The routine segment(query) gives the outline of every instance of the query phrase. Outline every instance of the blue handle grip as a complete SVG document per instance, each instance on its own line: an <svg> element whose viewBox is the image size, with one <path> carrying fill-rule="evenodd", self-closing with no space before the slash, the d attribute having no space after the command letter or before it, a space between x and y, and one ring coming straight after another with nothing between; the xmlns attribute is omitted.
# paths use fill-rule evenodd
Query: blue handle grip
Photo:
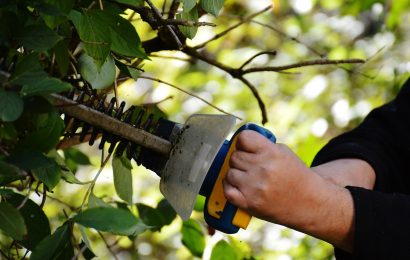
<svg viewBox="0 0 410 260"><path fill-rule="evenodd" d="M222 166L227 158L228 152L237 134L244 130L252 130L257 132L275 144L276 140L274 135L268 130L262 127L252 123L248 123L240 127L234 134L231 140L225 142L222 146L213 162L211 167L201 188L200 194L206 196L204 211L204 217L207 223L212 227L225 233L231 234L236 233L240 228L232 223L235 215L239 209L232 204L227 201L223 210L219 215L219 219L209 214L207 205L214 186L215 185L221 170Z"/></svg>

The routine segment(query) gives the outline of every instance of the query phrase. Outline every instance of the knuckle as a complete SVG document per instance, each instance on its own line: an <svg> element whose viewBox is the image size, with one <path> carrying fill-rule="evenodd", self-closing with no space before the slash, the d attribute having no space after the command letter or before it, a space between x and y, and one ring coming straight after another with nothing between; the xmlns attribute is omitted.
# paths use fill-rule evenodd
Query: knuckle
<svg viewBox="0 0 410 260"><path fill-rule="evenodd" d="M233 165L237 164L240 160L240 156L238 151L234 151L231 156L230 159L230 164Z"/></svg>
<svg viewBox="0 0 410 260"><path fill-rule="evenodd" d="M252 144L251 143L250 140L252 140L252 133L250 131L246 130L239 132L237 139L237 147L247 147Z"/></svg>

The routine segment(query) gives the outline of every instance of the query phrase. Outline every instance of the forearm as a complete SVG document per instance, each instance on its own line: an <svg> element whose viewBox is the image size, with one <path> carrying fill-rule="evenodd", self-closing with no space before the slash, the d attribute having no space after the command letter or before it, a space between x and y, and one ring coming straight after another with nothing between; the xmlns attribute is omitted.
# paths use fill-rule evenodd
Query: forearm
<svg viewBox="0 0 410 260"><path fill-rule="evenodd" d="M349 191L344 188L334 184L326 180L312 172L310 176L305 180L306 184L304 194L300 201L295 201L294 205L289 209L294 211L283 215L279 222L284 225L328 242L346 251L351 252L353 245L354 223L354 210L353 201Z"/></svg>
<svg viewBox="0 0 410 260"><path fill-rule="evenodd" d="M365 161L358 159L340 159L328 162L311 168L313 171L325 179L341 187L352 186L360 187L368 189L373 189L375 182L376 176L374 171L372 167Z"/></svg>
<svg viewBox="0 0 410 260"><path fill-rule="evenodd" d="M298 213L299 217L291 218L289 223L284 223L289 226L333 244L337 247L351 252L353 243L354 223L354 207L352 198L350 192L343 187L350 186L354 186L372 189L375 182L375 174L373 169L367 162L357 159L339 159L311 168L311 175L307 179L307 185L314 188L310 192L308 187L304 196L304 200L305 206L301 206L305 212Z"/></svg>

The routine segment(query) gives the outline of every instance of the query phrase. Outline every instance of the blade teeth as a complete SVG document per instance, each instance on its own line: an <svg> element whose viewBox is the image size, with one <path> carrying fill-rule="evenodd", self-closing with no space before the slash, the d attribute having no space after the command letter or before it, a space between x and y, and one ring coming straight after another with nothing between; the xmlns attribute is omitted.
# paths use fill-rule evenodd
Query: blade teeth
<svg viewBox="0 0 410 260"><path fill-rule="evenodd" d="M128 110L124 112L126 102L122 101L116 110L115 105L117 101L115 97L112 98L107 106L105 102L107 97L108 96L104 95L99 97L94 90L90 95L84 91L80 91L77 96L74 91L69 92L67 97L79 103L87 106L135 127L146 131L152 133L157 129L158 123L153 114L148 114L144 108L140 108L134 120L137 109L135 106L131 106ZM139 166L142 161L140 157L141 151L143 150L140 146L125 139L100 129L78 119L65 116L64 120L67 126L65 132L68 137L79 135L79 140L83 142L88 134L89 136L88 145L93 145L98 136L101 135L101 139L98 148L103 149L106 143L110 143L108 150L109 154L115 152L117 156L121 156L125 151L128 159L134 159ZM77 134L79 127L81 127L81 131Z"/></svg>

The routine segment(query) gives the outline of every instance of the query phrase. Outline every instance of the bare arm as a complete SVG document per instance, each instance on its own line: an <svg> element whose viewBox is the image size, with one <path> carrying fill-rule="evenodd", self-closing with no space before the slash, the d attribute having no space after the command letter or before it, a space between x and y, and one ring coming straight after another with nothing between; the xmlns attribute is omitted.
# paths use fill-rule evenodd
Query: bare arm
<svg viewBox="0 0 410 260"><path fill-rule="evenodd" d="M339 159L311 168L311 169L325 179L330 181L337 185L342 187L349 186L355 186L364 188L369 189L373 189L375 182L376 176L374 171L372 167L366 162L362 160L358 159Z"/></svg>

